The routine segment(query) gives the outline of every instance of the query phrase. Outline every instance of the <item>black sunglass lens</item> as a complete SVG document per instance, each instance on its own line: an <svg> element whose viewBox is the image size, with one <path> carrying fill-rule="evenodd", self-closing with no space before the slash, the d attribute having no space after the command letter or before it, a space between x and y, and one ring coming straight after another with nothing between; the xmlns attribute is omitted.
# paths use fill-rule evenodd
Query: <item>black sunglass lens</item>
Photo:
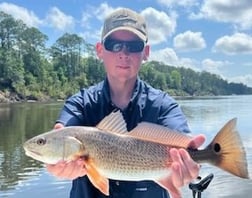
<svg viewBox="0 0 252 198"><path fill-rule="evenodd" d="M113 52L117 52L121 51L124 45L125 45L126 48L128 52L137 53L142 51L144 47L144 42L142 41L119 41L110 39L106 39L104 42L104 46L106 50Z"/></svg>
<svg viewBox="0 0 252 198"><path fill-rule="evenodd" d="M123 43L114 43L113 47L112 48L113 53L114 52L118 52L122 50L123 46Z"/></svg>
<svg viewBox="0 0 252 198"><path fill-rule="evenodd" d="M144 42L140 41L133 41L126 43L127 49L129 52L142 52L144 47Z"/></svg>
<svg viewBox="0 0 252 198"><path fill-rule="evenodd" d="M106 50L113 52L120 52L118 51L122 50L123 46L123 43L122 42L108 39L104 41L104 46Z"/></svg>

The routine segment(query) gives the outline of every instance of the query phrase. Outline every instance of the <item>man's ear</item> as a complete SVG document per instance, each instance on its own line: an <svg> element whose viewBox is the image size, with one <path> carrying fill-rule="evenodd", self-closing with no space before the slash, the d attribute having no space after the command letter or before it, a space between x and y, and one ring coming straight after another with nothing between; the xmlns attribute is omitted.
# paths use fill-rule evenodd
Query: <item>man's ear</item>
<svg viewBox="0 0 252 198"><path fill-rule="evenodd" d="M98 58L101 59L102 59L102 56L103 46L101 42L97 42L99 43L96 43L96 53Z"/></svg>
<svg viewBox="0 0 252 198"><path fill-rule="evenodd" d="M148 45L146 45L144 49L143 60L146 61L148 60L150 52L150 46Z"/></svg>

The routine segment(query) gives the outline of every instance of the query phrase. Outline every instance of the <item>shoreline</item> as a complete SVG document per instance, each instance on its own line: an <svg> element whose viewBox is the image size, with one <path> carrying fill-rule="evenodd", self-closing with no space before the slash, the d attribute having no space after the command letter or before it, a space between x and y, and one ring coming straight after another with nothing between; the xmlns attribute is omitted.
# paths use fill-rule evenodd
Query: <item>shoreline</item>
<svg viewBox="0 0 252 198"><path fill-rule="evenodd" d="M39 99L30 97L24 98L19 97L17 93L11 93L5 94L4 92L0 91L0 104L5 104L24 103L39 103L58 102L62 102L66 100L66 97L65 99L59 98L56 99L49 96L44 96L44 97ZM177 100L181 100L200 99L210 99L223 98L233 96L239 96L250 95L252 94L248 94L234 95L235 94L229 95L171 95L170 93L170 96Z"/></svg>
<svg viewBox="0 0 252 198"><path fill-rule="evenodd" d="M0 90L0 104L4 104L21 103L28 103L45 102L60 102L65 100L66 99L61 99L59 98L55 99L45 95L44 97L38 99L33 97L28 97L24 98L19 96L18 94L13 92L5 93L4 92Z"/></svg>

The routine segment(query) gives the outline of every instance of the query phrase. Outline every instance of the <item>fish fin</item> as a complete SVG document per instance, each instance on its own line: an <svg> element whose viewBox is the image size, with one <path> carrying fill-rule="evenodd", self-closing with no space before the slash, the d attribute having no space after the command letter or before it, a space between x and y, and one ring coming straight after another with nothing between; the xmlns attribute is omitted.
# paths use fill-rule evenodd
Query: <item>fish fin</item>
<svg viewBox="0 0 252 198"><path fill-rule="evenodd" d="M175 187L170 181L167 177L160 179L156 181L155 182L160 186L167 190L169 193L170 197L175 198L182 198L182 196L180 190Z"/></svg>
<svg viewBox="0 0 252 198"><path fill-rule="evenodd" d="M113 133L124 134L128 132L127 130L126 123L123 117L121 112L119 110L117 111L112 112L102 120L101 121L96 127L98 128L98 129Z"/></svg>
<svg viewBox="0 0 252 198"><path fill-rule="evenodd" d="M76 159L83 155L84 149L83 143L78 139L76 137L70 136L66 136L63 138L63 142L62 142L64 147L63 154L63 160L68 162Z"/></svg>
<svg viewBox="0 0 252 198"><path fill-rule="evenodd" d="M108 179L101 175L97 169L93 161L94 160L89 159L85 164L85 167L87 171L87 176L92 184L99 190L104 194L108 196L109 194L109 183Z"/></svg>
<svg viewBox="0 0 252 198"><path fill-rule="evenodd" d="M239 177L244 178L249 178L249 175L247 167L246 153L242 143L241 138L236 128L237 118L234 118L225 124L223 128L217 134L213 140L206 149L210 149L214 152L215 156L215 160L212 161L213 165L214 165L222 169Z"/></svg>
<svg viewBox="0 0 252 198"><path fill-rule="evenodd" d="M154 142L163 144L168 145L172 147L178 147L187 148L191 140L190 136L178 131L172 130L164 126L152 123L145 122L141 122L131 131L126 135L132 136L136 138Z"/></svg>
<svg viewBox="0 0 252 198"><path fill-rule="evenodd" d="M74 143L78 145L82 145L82 142L78 139L76 137L70 136L64 136L64 142L67 143Z"/></svg>

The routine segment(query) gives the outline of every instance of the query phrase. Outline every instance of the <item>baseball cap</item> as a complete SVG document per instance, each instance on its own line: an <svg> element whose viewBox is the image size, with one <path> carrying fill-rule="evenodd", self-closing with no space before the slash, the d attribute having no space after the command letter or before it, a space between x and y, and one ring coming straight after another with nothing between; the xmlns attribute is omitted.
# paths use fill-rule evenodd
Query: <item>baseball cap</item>
<svg viewBox="0 0 252 198"><path fill-rule="evenodd" d="M119 30L126 30L131 32L138 36L141 39L146 42L147 42L148 38L147 30L145 21L143 17L139 14L132 10L125 8L121 8L123 9L119 9L112 13L105 19L103 27L101 39L103 41L112 33Z"/></svg>

